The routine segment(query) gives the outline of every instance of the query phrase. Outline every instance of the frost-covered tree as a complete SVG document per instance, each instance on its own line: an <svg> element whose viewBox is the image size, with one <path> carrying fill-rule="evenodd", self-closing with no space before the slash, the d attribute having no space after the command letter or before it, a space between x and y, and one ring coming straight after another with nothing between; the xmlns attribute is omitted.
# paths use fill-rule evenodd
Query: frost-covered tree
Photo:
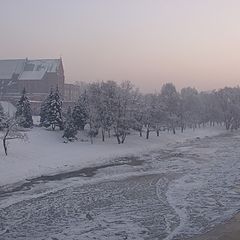
<svg viewBox="0 0 240 240"><path fill-rule="evenodd" d="M219 90L217 94L219 105L220 103L222 113L223 115L225 125L227 130L230 129L232 121L233 121L233 114L232 110L233 106L232 99L232 89L230 88L226 88Z"/></svg>
<svg viewBox="0 0 240 240"><path fill-rule="evenodd" d="M124 143L125 140L127 135L129 134L131 126L131 122L133 121L133 117L131 113L132 112L133 94L132 96L133 90L133 85L128 81L123 81L118 88L116 95L116 98L114 112L114 122L113 124L115 135L119 144Z"/></svg>
<svg viewBox="0 0 240 240"><path fill-rule="evenodd" d="M21 98L20 99L17 104L17 108L15 116L17 121L19 125L20 126L26 128L30 128L33 126L33 122L31 108L30 103L26 94L25 88L24 87Z"/></svg>
<svg viewBox="0 0 240 240"><path fill-rule="evenodd" d="M5 128L7 127L7 117L5 113L4 114L4 110L1 104L0 105L0 131L1 131Z"/></svg>
<svg viewBox="0 0 240 240"><path fill-rule="evenodd" d="M236 129L240 127L240 89L239 87L231 88L227 87L223 89L220 89L216 94L216 96L221 110L222 116L226 129L232 129L230 130Z"/></svg>
<svg viewBox="0 0 240 240"><path fill-rule="evenodd" d="M179 95L175 87L172 83L167 83L163 85L161 91L161 100L164 105L167 116L167 120L169 128L171 128L174 134L175 134L175 130L178 123L179 117L179 103L180 103L179 99Z"/></svg>
<svg viewBox="0 0 240 240"><path fill-rule="evenodd" d="M146 94L145 97L144 102L145 104L143 109L144 111L144 124L146 128L146 139L149 139L150 131L153 131L154 129L154 119L155 111L156 107L155 96L154 94Z"/></svg>
<svg viewBox="0 0 240 240"><path fill-rule="evenodd" d="M164 129L167 124L167 115L165 111L165 106L162 101L161 103L161 98L159 94L154 94L153 102L154 106L152 112L152 123L153 127L156 132L156 133L158 137L160 133L160 129L163 127L164 127Z"/></svg>
<svg viewBox="0 0 240 240"><path fill-rule="evenodd" d="M144 96L138 92L136 92L135 95L134 99L135 99L132 109L132 117L131 128L134 130L139 132L140 137L142 137L143 128L145 119L146 118L145 113L145 107Z"/></svg>
<svg viewBox="0 0 240 240"><path fill-rule="evenodd" d="M214 91L210 92L200 92L199 95L200 105L199 110L200 108L199 114L199 118L200 122L203 126L208 123L212 126L214 126L215 123L219 123L224 121L223 118L223 113L220 106L220 102L217 95L218 95L218 92L217 91Z"/></svg>
<svg viewBox="0 0 240 240"><path fill-rule="evenodd" d="M156 131L158 137L161 127L166 125L167 123L166 119L166 115L164 111L164 106L159 95L160 94L155 93L153 94L146 94L145 97L145 104L144 109L143 107L145 113L144 116L144 124L146 128L146 139L148 139L151 131Z"/></svg>
<svg viewBox="0 0 240 240"><path fill-rule="evenodd" d="M76 138L77 133L77 129L74 123L74 120L73 120L71 108L69 107L67 112L66 119L64 123L64 131L63 138L67 139L69 141L74 141Z"/></svg>
<svg viewBox="0 0 240 240"><path fill-rule="evenodd" d="M118 88L116 83L113 81L108 81L106 82L101 82L100 89L101 87L101 93L100 97L101 101L100 100L101 104L98 108L100 124L102 131L102 141L104 141L105 137L105 131L107 131L110 138L110 132L113 126L114 120L114 113L116 97L116 92Z"/></svg>
<svg viewBox="0 0 240 240"><path fill-rule="evenodd" d="M130 129L133 122L133 114L134 96L133 87L130 82L126 82L119 84L113 81L109 81L105 82L97 82L89 84L86 88L84 94L81 94L77 103L73 110L73 114L74 123L78 129L83 129L87 123L89 127L89 135L92 143L94 138L98 133L101 128L102 139L104 142L105 138L105 132L107 132L110 137L110 130L113 129L119 143L123 143Z"/></svg>
<svg viewBox="0 0 240 240"><path fill-rule="evenodd" d="M88 132L91 142L92 144L93 142L93 138L97 136L99 131L100 125L100 116L101 107L100 109L101 101L101 92L100 88L99 83L93 83L91 84L90 84L87 90L87 115L88 117L87 122L89 126L89 130Z"/></svg>
<svg viewBox="0 0 240 240"><path fill-rule="evenodd" d="M62 101L61 101L58 89L56 89L54 93L52 89L51 90L49 94L49 95L43 103L42 102L40 117L41 117L40 121L41 125L45 127L50 127L51 125L52 130L56 130L55 129L57 125L61 130L63 128L62 111Z"/></svg>
<svg viewBox="0 0 240 240"><path fill-rule="evenodd" d="M27 137L26 133L24 134L22 133L18 127L19 125L18 121L14 118L7 118L6 125L6 127L4 129L4 133L2 137L2 141L4 150L6 157L8 154L8 141L16 139L26 139Z"/></svg>
<svg viewBox="0 0 240 240"><path fill-rule="evenodd" d="M181 96L180 103L180 120L181 130L183 131L186 127L187 125L193 128L194 130L197 126L197 124L201 122L201 115L200 117L201 110L201 106L200 99L198 93L199 92L195 89L190 87L186 87L188 88L183 88L181 91L180 98Z"/></svg>

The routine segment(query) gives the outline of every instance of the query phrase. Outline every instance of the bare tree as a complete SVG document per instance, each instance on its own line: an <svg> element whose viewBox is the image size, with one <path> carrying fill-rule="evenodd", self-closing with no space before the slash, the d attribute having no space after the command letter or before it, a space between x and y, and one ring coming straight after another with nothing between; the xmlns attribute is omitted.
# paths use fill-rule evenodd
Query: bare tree
<svg viewBox="0 0 240 240"><path fill-rule="evenodd" d="M8 151L7 142L8 140L19 139L24 139L26 138L26 134L23 134L18 127L18 122L14 119L9 119L7 122L7 127L5 129L5 133L4 133L2 141L3 141L3 146L6 157L8 155Z"/></svg>

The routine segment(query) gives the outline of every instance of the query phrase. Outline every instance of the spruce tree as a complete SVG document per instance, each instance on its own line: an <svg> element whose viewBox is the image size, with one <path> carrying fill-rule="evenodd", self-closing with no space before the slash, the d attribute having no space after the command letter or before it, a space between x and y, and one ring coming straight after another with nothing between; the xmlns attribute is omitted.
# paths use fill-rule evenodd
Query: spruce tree
<svg viewBox="0 0 240 240"><path fill-rule="evenodd" d="M64 131L63 138L65 138L70 141L74 141L76 138L77 133L77 129L74 123L74 121L72 115L71 109L69 106L67 113L66 122L65 120L64 127Z"/></svg>
<svg viewBox="0 0 240 240"><path fill-rule="evenodd" d="M79 130L83 130L85 125L86 125L88 118L87 100L86 92L80 96L78 100L78 101L73 110L72 116L73 118L74 124L77 128Z"/></svg>
<svg viewBox="0 0 240 240"><path fill-rule="evenodd" d="M49 96L42 102L40 112L40 126L48 127L51 125L49 124L48 123L47 115L48 113L48 106Z"/></svg>
<svg viewBox="0 0 240 240"><path fill-rule="evenodd" d="M17 104L17 110L15 116L17 121L19 125L20 126L26 128L31 128L33 125L32 113L30 103L27 96L26 95L26 91L24 87L21 98L20 99Z"/></svg>
<svg viewBox="0 0 240 240"><path fill-rule="evenodd" d="M57 125L62 131L63 126L62 113L62 102L59 95L58 89L57 88L55 92L53 92L52 88L49 95L46 99L42 104L41 109L41 114L40 112L41 117L40 121L42 126L47 127L51 126L53 131L54 130Z"/></svg>

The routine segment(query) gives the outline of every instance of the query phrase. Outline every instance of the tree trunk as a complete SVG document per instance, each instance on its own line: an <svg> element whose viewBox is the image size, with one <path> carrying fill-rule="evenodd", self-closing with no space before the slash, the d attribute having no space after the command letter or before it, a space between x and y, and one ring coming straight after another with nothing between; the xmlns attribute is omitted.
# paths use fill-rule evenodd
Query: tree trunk
<svg viewBox="0 0 240 240"><path fill-rule="evenodd" d="M7 137L8 135L10 130L8 128L3 138L3 145L5 154L7 157L7 141L6 143Z"/></svg>
<svg viewBox="0 0 240 240"><path fill-rule="evenodd" d="M122 139L121 143L123 144L126 138L126 134L125 133L122 137Z"/></svg>
<svg viewBox="0 0 240 240"><path fill-rule="evenodd" d="M117 138L118 144L121 144L121 141L119 135L118 137L118 133L116 136Z"/></svg>
<svg viewBox="0 0 240 240"><path fill-rule="evenodd" d="M147 128L146 137L146 139L149 139L149 131L150 133L149 128Z"/></svg>
<svg viewBox="0 0 240 240"><path fill-rule="evenodd" d="M3 141L3 145L5 154L7 157L7 151L6 138L4 136Z"/></svg>
<svg viewBox="0 0 240 240"><path fill-rule="evenodd" d="M175 127L173 127L173 134L176 134Z"/></svg>
<svg viewBox="0 0 240 240"><path fill-rule="evenodd" d="M181 129L182 134L184 130L184 126L182 124Z"/></svg>
<svg viewBox="0 0 240 240"><path fill-rule="evenodd" d="M225 121L226 130L229 130L230 126L230 123L227 121Z"/></svg>
<svg viewBox="0 0 240 240"><path fill-rule="evenodd" d="M118 129L116 127L114 130L117 140L118 144L121 144L120 135L119 137Z"/></svg>
<svg viewBox="0 0 240 240"><path fill-rule="evenodd" d="M103 128L102 130L102 140L104 143L105 139L105 132Z"/></svg>

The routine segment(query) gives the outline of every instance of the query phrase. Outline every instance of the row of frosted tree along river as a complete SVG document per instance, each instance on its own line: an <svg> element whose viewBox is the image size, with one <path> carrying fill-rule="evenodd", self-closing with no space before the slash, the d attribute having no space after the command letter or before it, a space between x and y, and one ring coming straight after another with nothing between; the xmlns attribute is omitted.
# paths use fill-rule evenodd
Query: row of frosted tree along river
<svg viewBox="0 0 240 240"><path fill-rule="evenodd" d="M208 92L198 92L195 88L187 87L178 92L172 83L167 83L163 85L159 92L143 94L128 81L120 83L113 81L105 81L86 84L83 89L73 109L69 108L67 112L62 112L62 101L57 90L51 90L48 96L42 104L40 115L40 126L53 129L57 127L63 130L63 137L68 141L75 141L78 131L86 130L92 142L95 137L100 134L103 142L106 137L115 136L119 144L124 143L127 136L132 131L138 131L140 136L144 136L148 139L151 132L155 132L158 137L161 131L171 131L175 134L176 130L183 131L187 128L196 128L207 124L213 126L216 124L225 125L226 129L234 130L239 128L240 124L240 87L225 88ZM33 126L30 103L24 90L22 96L17 105L16 120L17 124L22 127L29 128ZM0 131L7 127L7 118L4 114L2 109L0 109Z"/></svg>

